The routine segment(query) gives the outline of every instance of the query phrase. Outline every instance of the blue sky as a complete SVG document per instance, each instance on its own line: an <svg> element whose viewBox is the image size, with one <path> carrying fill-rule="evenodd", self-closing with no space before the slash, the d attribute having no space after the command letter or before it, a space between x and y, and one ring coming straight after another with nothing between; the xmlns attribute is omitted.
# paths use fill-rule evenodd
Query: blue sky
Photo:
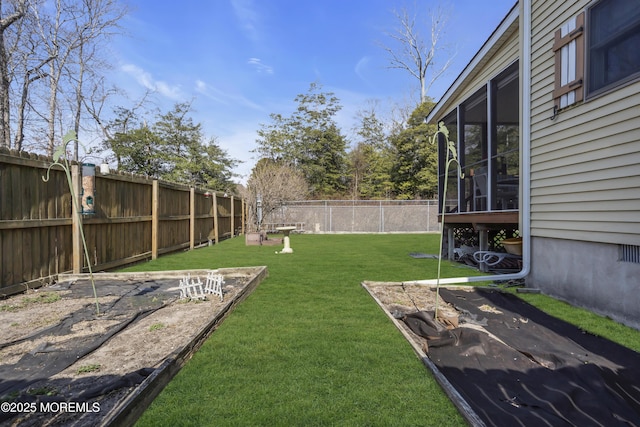
<svg viewBox="0 0 640 427"><path fill-rule="evenodd" d="M365 0L184 0L178 3L153 0L130 0L131 12L122 23L126 35L113 41L114 68L110 74L113 83L125 90L130 99L137 99L148 89L154 90L153 102L164 112L169 111L175 103L193 100L193 119L202 124L206 138L215 137L219 146L228 152L229 156L242 161L236 171L245 182L256 160L253 150L260 123L270 123L269 113L291 114L296 105L293 101L297 94L306 93L311 82L319 82L325 91L334 92L344 106L337 119L346 137L351 135L357 111L363 109L372 100L377 100L382 117L394 103L402 105L417 97L418 82L405 71L389 69L388 55L378 44L393 45L388 35L398 24L392 10L417 11L424 25L421 31L425 40L429 34L428 12L443 4L449 11L448 24L442 41L454 59L447 73L431 88L430 95L437 101L514 5L516 0L454 0L438 3L434 1ZM126 99L114 103L128 108Z"/></svg>

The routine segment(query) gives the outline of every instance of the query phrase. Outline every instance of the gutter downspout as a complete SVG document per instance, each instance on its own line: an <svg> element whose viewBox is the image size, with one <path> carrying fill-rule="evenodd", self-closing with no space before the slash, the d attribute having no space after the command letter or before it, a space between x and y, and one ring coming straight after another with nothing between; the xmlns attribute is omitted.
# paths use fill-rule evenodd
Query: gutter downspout
<svg viewBox="0 0 640 427"><path fill-rule="evenodd" d="M521 22L522 26L522 56L520 60L522 75L521 83L522 89L521 115L522 143L522 175L524 179L522 183L521 212L521 230L523 241L523 269L516 273L496 275L432 279L403 282L403 284L428 285L433 286L447 284L455 284L485 281L523 279L530 273L531 259L530 195L531 191L530 178L531 163L530 159L531 147L531 115L530 111L531 99L531 6L532 0L521 0L522 8ZM443 215L443 226L447 216Z"/></svg>

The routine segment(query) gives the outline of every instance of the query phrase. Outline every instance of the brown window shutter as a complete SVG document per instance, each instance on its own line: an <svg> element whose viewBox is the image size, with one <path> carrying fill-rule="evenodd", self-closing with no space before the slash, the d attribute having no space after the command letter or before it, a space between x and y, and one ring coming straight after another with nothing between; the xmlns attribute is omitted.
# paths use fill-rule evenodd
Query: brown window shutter
<svg viewBox="0 0 640 427"><path fill-rule="evenodd" d="M576 20L575 29L562 36L562 30L558 29L555 33L553 49L555 56L555 84L553 94L554 103L559 109L561 106L560 97L574 91L575 96L575 100L562 107L582 101L584 92L583 88L585 60L584 61L585 19L585 13L583 12L576 16ZM567 58L574 64L563 64L562 48L570 43L575 40L575 56ZM570 67L575 67L575 74L574 78L563 85L562 82L563 71Z"/></svg>

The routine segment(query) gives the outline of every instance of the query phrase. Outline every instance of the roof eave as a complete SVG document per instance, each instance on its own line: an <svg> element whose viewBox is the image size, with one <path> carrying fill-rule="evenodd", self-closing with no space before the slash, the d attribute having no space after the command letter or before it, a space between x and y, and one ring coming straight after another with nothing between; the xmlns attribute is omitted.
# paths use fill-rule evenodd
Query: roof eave
<svg viewBox="0 0 640 427"><path fill-rule="evenodd" d="M504 35L508 33L512 29L514 25L519 25L519 2L516 3L482 47L475 55L436 104L426 118L427 123L435 123L435 120L443 115L442 109L446 106L448 102L467 81L474 73L475 70L484 65L484 60L496 47Z"/></svg>

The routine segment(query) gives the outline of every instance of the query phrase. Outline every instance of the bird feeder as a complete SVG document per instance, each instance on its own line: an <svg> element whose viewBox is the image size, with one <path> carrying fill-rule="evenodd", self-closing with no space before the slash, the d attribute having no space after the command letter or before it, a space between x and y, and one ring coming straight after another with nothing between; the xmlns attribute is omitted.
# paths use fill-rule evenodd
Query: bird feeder
<svg viewBox="0 0 640 427"><path fill-rule="evenodd" d="M82 214L94 214L95 212L94 200L95 192L95 164L86 163L82 165Z"/></svg>

